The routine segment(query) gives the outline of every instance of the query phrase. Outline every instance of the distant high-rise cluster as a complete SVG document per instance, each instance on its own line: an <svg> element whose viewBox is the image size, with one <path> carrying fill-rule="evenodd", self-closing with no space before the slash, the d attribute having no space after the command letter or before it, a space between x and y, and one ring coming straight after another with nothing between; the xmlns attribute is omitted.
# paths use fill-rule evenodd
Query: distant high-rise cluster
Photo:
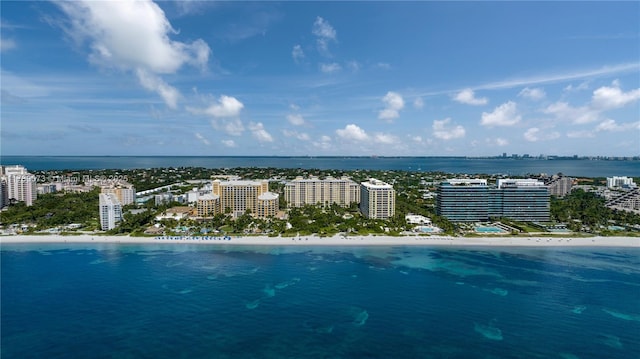
<svg viewBox="0 0 640 359"><path fill-rule="evenodd" d="M10 204L9 203L14 201L23 202L28 206L33 205L33 201L37 198L37 185L36 176L28 172L25 167L18 165L13 166L0 166L0 209Z"/></svg>
<svg viewBox="0 0 640 359"><path fill-rule="evenodd" d="M438 187L438 193L436 206L437 214L453 221L464 222L471 222L486 221L490 219L503 217L519 221L534 221L545 222L550 220L550 196L547 188L542 181L531 179L499 179L495 187L489 187L485 179L452 179L442 183Z"/></svg>

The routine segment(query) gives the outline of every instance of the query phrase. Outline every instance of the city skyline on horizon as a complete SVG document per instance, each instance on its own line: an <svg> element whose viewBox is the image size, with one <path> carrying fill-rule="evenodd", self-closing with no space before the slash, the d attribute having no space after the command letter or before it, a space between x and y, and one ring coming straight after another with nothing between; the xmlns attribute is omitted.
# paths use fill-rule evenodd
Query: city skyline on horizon
<svg viewBox="0 0 640 359"><path fill-rule="evenodd" d="M640 2L590 3L415 2L406 3L370 2L329 3L311 2L155 2L147 0L108 2L1 2L2 153L6 155L185 156L449 156L494 157L503 153L558 156L634 157L640 155L640 33L636 24Z"/></svg>

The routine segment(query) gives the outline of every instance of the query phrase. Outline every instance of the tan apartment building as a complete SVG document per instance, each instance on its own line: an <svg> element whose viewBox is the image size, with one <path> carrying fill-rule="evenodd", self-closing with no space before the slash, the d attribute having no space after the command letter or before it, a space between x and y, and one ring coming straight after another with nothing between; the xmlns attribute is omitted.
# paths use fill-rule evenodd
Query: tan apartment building
<svg viewBox="0 0 640 359"><path fill-rule="evenodd" d="M284 190L285 200L289 207L300 207L307 204L314 205L329 205L335 203L343 207L347 207L354 203L360 203L360 187L357 183L346 177L338 179L331 177L320 179L316 177L305 179L298 177L297 178L285 184Z"/></svg>
<svg viewBox="0 0 640 359"><path fill-rule="evenodd" d="M257 217L267 217L276 213L279 209L278 201L279 195L268 191L268 180L260 180L256 181L242 180L226 181L214 180L212 183L212 195L219 196L221 213L227 213L229 210L235 218L243 214L248 210Z"/></svg>
<svg viewBox="0 0 640 359"><path fill-rule="evenodd" d="M361 183L360 208L361 213L367 218L382 219L387 219L393 217L395 213L395 191L392 185L372 178L365 182Z"/></svg>

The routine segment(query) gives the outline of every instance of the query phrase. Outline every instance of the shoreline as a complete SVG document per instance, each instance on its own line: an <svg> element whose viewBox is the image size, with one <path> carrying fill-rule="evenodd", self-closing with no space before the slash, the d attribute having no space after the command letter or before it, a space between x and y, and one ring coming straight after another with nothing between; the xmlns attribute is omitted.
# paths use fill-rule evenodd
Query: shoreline
<svg viewBox="0 0 640 359"><path fill-rule="evenodd" d="M346 236L338 235L331 237L319 237L314 235L291 237L245 236L198 236L194 237L180 236L135 237L125 236L112 236L90 235L86 234L70 236L56 235L16 235L0 236L0 244L30 244L99 243L128 244L181 244L222 245L282 246L442 246L453 247L476 246L499 247L617 247L640 248L640 237L481 237L418 236Z"/></svg>

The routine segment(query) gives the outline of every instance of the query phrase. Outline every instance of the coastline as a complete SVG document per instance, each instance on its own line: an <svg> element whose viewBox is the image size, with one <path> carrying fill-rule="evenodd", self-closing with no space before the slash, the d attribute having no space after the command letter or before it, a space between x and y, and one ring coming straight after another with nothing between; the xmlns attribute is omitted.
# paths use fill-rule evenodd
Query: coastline
<svg viewBox="0 0 640 359"><path fill-rule="evenodd" d="M88 235L73 236L51 235L18 235L0 236L0 244L37 244L50 243L54 244L71 243L102 243L125 244L190 244L213 245L286 246L442 246L453 247L476 246L499 247L623 247L640 248L640 237L482 237L415 236L347 236L338 235L331 237L306 236L290 237L244 236L201 236L197 237L175 236L140 237Z"/></svg>

